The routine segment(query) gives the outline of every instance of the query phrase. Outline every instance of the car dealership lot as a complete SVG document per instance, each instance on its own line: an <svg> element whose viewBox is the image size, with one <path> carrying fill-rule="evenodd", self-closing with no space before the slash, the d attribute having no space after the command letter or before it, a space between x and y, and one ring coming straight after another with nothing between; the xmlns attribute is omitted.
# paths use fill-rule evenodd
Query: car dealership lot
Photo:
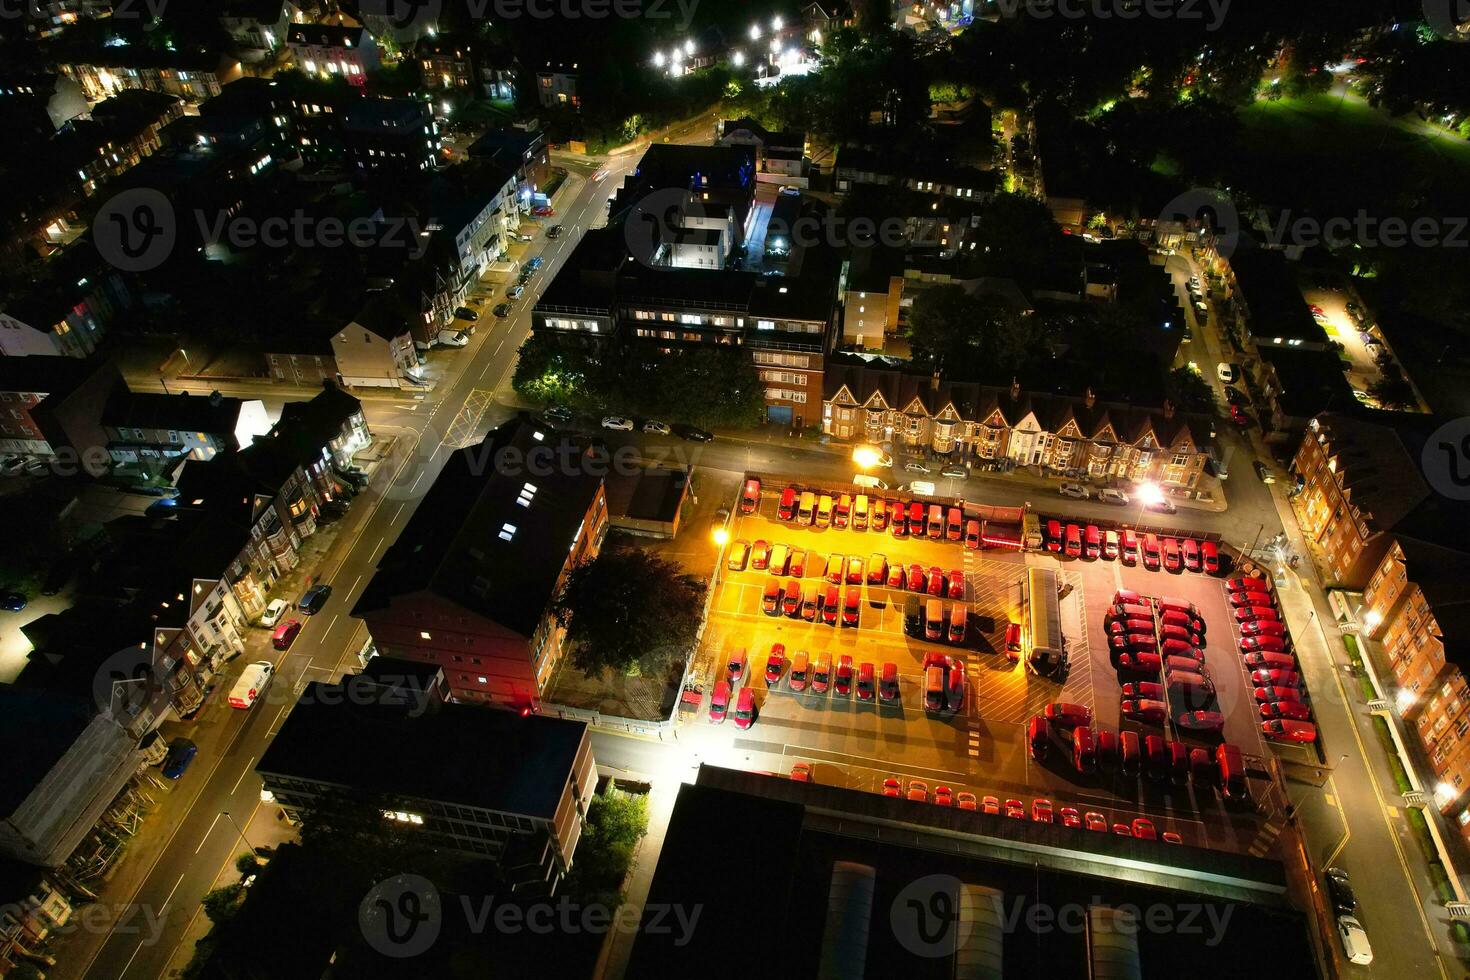
<svg viewBox="0 0 1470 980"><path fill-rule="evenodd" d="M1222 580L1191 573L1179 575L1122 568L1117 562L1062 560L1048 554L969 550L962 543L835 527L817 528L775 519L779 487L766 487L757 511L731 517L731 543L763 541L807 551L803 583L827 591L823 575L829 555L858 556L865 562L858 625L831 625L762 612L765 584L791 578L746 566L740 570L720 569L695 673L707 693L722 676L730 653L745 647L759 718L750 731L708 724L707 709L681 731L681 741L710 746L712 759L722 750L744 754L738 765L789 772L792 762L811 762L816 780L880 791L885 777L923 780L931 794L936 786L1029 803L1039 797L1122 821L1142 812L1191 843L1243 850L1261 846L1259 818L1251 808L1227 808L1210 788L1163 788L1105 771L1080 775L1059 745L1040 763L1027 751L1026 722L1054 700L1094 707L1100 727L1119 728L1119 693L1103 632L1103 613L1119 586L1186 597L1197 604L1212 630L1207 655L1222 692L1227 737L1250 755L1258 753L1259 737L1227 620L1228 612ZM875 553L893 563L962 572L969 625L964 646L905 636L902 615L908 591L867 583L868 564ZM1002 644L1007 622L1020 619L1022 583L1031 564L1059 568L1066 593L1061 605L1070 665L1063 682L1037 676L1007 658ZM834 675L841 656L851 656L854 671L869 661L880 674L885 661L898 667L900 698L894 705L835 693L790 690L789 662L803 650L814 665L819 653L830 655ZM966 666L966 699L960 712L932 714L923 710L924 656L932 651L958 657ZM787 665L777 683L767 685L764 668L773 643L783 644ZM1190 745L1214 744L1190 737Z"/></svg>

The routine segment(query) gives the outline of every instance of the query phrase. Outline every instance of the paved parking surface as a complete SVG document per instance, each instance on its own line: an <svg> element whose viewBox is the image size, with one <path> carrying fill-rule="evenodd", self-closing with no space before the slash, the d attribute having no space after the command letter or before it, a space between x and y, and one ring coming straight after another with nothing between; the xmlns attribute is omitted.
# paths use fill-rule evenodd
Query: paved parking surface
<svg viewBox="0 0 1470 980"><path fill-rule="evenodd" d="M1192 788L1161 788L1107 772L1079 775L1059 749L1038 764L1026 748L1025 723L1048 703L1062 699L1094 707L1101 725L1118 728L1119 690L1103 634L1103 613L1119 586L1188 598L1199 606L1212 632L1209 663L1217 665L1228 736L1252 756L1260 743L1233 643L1223 581L1203 575L1154 573L1105 561L1060 561L1049 555L967 550L959 543L848 529L806 527L774 519L775 495L767 491L759 512L732 518L732 540L765 541L807 551L803 583L827 587L822 575L831 554L873 558L963 572L970 630L963 648L903 635L903 604L908 592L864 583L857 627L830 626L761 612L762 589L775 577L765 570L721 570L695 673L709 691L733 649L747 648L749 684L755 692L758 722L749 730L707 724L707 706L681 732L681 741L742 767L786 772L795 760L813 763L816 780L878 791L889 775L986 795L1030 801L1038 797L1121 821L1146 812L1162 830L1175 829L1189 841L1234 850L1268 851L1276 833L1254 810L1226 808L1211 790L1196 798ZM1067 592L1060 605L1071 667L1063 683L1032 675L1001 652L1005 626L1020 616L1021 588L1027 566L1059 568ZM790 691L787 676L768 687L763 674L772 643L783 643L788 661L800 651L830 654L834 668L844 653L858 664L894 662L900 671L899 704L859 702L854 695ZM923 656L932 649L960 657L966 662L967 698L959 715L933 715L921 709Z"/></svg>

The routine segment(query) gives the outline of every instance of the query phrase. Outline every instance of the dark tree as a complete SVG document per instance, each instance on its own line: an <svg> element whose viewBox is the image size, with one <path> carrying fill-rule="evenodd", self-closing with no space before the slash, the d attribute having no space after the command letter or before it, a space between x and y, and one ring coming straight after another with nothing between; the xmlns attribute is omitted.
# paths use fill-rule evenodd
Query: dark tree
<svg viewBox="0 0 1470 980"><path fill-rule="evenodd" d="M610 539L598 556L575 567L551 609L566 629L574 665L588 676L607 670L625 674L637 665L645 675L660 675L675 658L685 655L696 639L706 585L674 564L625 541Z"/></svg>

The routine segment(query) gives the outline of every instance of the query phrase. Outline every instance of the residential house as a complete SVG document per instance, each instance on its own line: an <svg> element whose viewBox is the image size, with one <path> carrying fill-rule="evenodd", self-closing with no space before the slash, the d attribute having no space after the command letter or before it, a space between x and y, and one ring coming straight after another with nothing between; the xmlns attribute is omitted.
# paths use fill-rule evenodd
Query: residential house
<svg viewBox="0 0 1470 980"><path fill-rule="evenodd" d="M365 622L379 653L401 659L434 663L443 668L455 699L535 708L563 654L564 629L549 610L571 567L597 554L609 522L604 485L605 453L523 417L504 422L481 442L451 455L394 543L386 551L351 613Z"/></svg>
<svg viewBox="0 0 1470 980"><path fill-rule="evenodd" d="M413 335L414 318L399 304L390 300L377 301L369 300L356 315L332 335L331 344L340 383L347 386L400 388L406 385L418 387L425 385Z"/></svg>
<svg viewBox="0 0 1470 980"><path fill-rule="evenodd" d="M93 103L102 101L122 90L137 89L174 95L193 104L218 95L223 87L241 76L240 62L229 56L212 53L162 51L138 45L102 48L59 60L56 68L80 85L87 100Z"/></svg>
<svg viewBox="0 0 1470 980"><path fill-rule="evenodd" d="M62 128L69 121L88 113L89 107L80 85L72 79L57 72L42 72L0 68L0 112L12 125L18 124L34 132L48 134Z"/></svg>
<svg viewBox="0 0 1470 980"><path fill-rule="evenodd" d="M428 104L415 99L362 98L348 102L343 111L342 136L345 143L345 165L361 176L386 175L403 175L434 170L441 145L436 124Z"/></svg>
<svg viewBox="0 0 1470 980"><path fill-rule="evenodd" d="M800 18L804 37L813 46L819 46L825 38L830 38L836 30L854 26L857 20L851 6L844 0L813 0L801 7Z"/></svg>
<svg viewBox="0 0 1470 980"><path fill-rule="evenodd" d="M52 932L66 926L74 910L65 887L51 871L11 860L0 861L0 977L8 976L19 963L43 961L45 954L43 945Z"/></svg>
<svg viewBox="0 0 1470 980"><path fill-rule="evenodd" d="M1437 779L1433 796L1443 812L1453 815L1462 833L1470 838L1470 784L1470 686L1465 671L1470 668L1470 593L1465 584L1470 573L1470 550L1466 550L1463 532L1451 531L1452 546L1395 534L1364 589L1362 621L1367 637L1381 643L1398 688L1394 706L1419 738ZM1459 506L1461 521L1470 520L1470 508Z"/></svg>
<svg viewBox="0 0 1470 980"><path fill-rule="evenodd" d="M265 434L271 427L262 401L222 397L217 391L205 397L184 392L177 394L134 392L124 389L116 390L104 409L102 421L108 435L112 460L120 466L133 467L151 476L161 471L172 459L186 455L194 459L208 459L220 452L232 452L250 444L255 435Z"/></svg>
<svg viewBox="0 0 1470 980"><path fill-rule="evenodd" d="M359 400L330 381L324 383L323 391L307 402L287 402L282 408L280 418L272 433L275 437L293 440L318 452L325 450L335 468L349 467L354 454L371 444L372 437Z"/></svg>
<svg viewBox="0 0 1470 980"><path fill-rule="evenodd" d="M179 675L165 668L150 639L152 623L141 609L79 608L31 621L22 628L35 650L14 684L0 685L0 737L11 749L0 762L0 857L43 867L60 867L79 855L80 862L67 865L80 874L81 864L106 865L118 850L119 830L133 808L126 789L144 764L139 742L166 717L174 701Z"/></svg>
<svg viewBox="0 0 1470 980"><path fill-rule="evenodd" d="M552 172L545 132L536 126L523 127L515 126L508 128L490 128L466 148L466 154L471 161L488 160L514 171L516 183L516 202L522 210L528 209L532 200L547 184Z"/></svg>
<svg viewBox="0 0 1470 980"><path fill-rule="evenodd" d="M336 331L329 326L313 330L304 324L302 329L276 335L261 345L265 348L262 352L270 378L276 382L318 389L325 381L336 381L342 377L338 368L332 338Z"/></svg>
<svg viewBox="0 0 1470 980"><path fill-rule="evenodd" d="M796 130L770 132L750 118L720 120L715 143L721 146L744 145L757 148L757 168L759 173L793 179L798 186L806 186L796 179L805 177L808 163L805 154L806 141L804 132Z"/></svg>
<svg viewBox="0 0 1470 980"><path fill-rule="evenodd" d="M581 104L578 92L579 64L547 61L543 67L537 74L537 92L540 105L547 108L566 107L580 109Z"/></svg>
<svg viewBox="0 0 1470 980"><path fill-rule="evenodd" d="M366 83L366 74L380 67L380 53L372 35L366 28L359 26L320 24L293 24L287 31L287 47L295 65L308 74L326 78L341 76L354 85L361 86Z"/></svg>
<svg viewBox="0 0 1470 980"><path fill-rule="evenodd" d="M1453 503L1428 484L1419 465L1424 443L1438 423L1432 417L1362 411L1352 414L1327 412L1310 420L1291 466L1297 482L1292 502L1304 535L1322 556L1334 584L1361 590L1382 562L1393 536L1445 542L1459 536Z"/></svg>
<svg viewBox="0 0 1470 980"><path fill-rule="evenodd" d="M1152 481L1168 488L1197 489L1212 451L1208 418L1177 412L1169 402L1157 410L1103 402L1089 392L1080 397L1024 392L1017 383L1006 389L833 361L826 368L822 431L839 440L878 444L887 443L912 451L974 464L1029 469L1044 475L1101 480Z"/></svg>
<svg viewBox="0 0 1470 980"><path fill-rule="evenodd" d="M983 201L996 185L996 174L964 163L952 162L939 152L912 154L889 147L873 148L862 146L845 145L839 148L834 166L835 187L840 192L847 192L862 184L896 187L933 196Z"/></svg>
<svg viewBox="0 0 1470 980"><path fill-rule="evenodd" d="M525 885L550 894L570 868L598 777L587 723L410 697L370 676L358 674L337 683L309 682L256 766L267 795L292 821L309 823L366 801L375 805L406 834L421 834L434 849L469 858L499 861ZM534 877L516 868L517 864L535 867Z"/></svg>
<svg viewBox="0 0 1470 980"><path fill-rule="evenodd" d="M254 61L265 60L287 42L289 26L303 22L302 10L291 0L234 0L219 17L220 25L235 43L251 55L247 60Z"/></svg>
<svg viewBox="0 0 1470 980"><path fill-rule="evenodd" d="M52 139L45 152L53 165L66 174L74 174L82 196L91 196L108 183L124 174L161 147L163 128L183 116L184 102L175 96L144 90L124 90L94 107L91 121L77 120Z"/></svg>
<svg viewBox="0 0 1470 980"><path fill-rule="evenodd" d="M0 296L0 357L57 356L80 359L92 355L119 314L131 308L135 300L122 273L103 262L88 242L81 241L53 255L46 267L47 275L9 296Z"/></svg>
<svg viewBox="0 0 1470 980"><path fill-rule="evenodd" d="M476 96L506 101L515 97L519 63L503 46L477 39L446 34L420 39L415 47L415 56L419 59L425 83L431 90L472 91Z"/></svg>
<svg viewBox="0 0 1470 980"><path fill-rule="evenodd" d="M106 473L110 462L107 433L101 417L112 394L124 387L121 375L112 363L43 356L0 358L0 452L52 458L58 465L73 472L85 471L99 476Z"/></svg>
<svg viewBox="0 0 1470 980"><path fill-rule="evenodd" d="M453 309L461 305L489 266L500 259L507 249L510 232L519 225L519 210L516 206L516 179L513 171L494 162L462 164L430 178L419 196L420 215L431 232L430 248L437 249L450 260L451 276L447 284L445 301L436 305L439 313L432 324L424 346L433 340L433 334L451 323Z"/></svg>

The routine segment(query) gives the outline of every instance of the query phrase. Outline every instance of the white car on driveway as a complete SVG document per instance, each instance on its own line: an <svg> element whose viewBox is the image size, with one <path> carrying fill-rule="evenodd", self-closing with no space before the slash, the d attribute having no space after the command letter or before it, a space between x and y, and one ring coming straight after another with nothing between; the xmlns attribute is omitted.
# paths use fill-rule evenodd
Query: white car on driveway
<svg viewBox="0 0 1470 980"><path fill-rule="evenodd" d="M285 612L289 610L290 605L287 601L278 598L270 601L261 617L261 626L268 628L274 627Z"/></svg>
<svg viewBox="0 0 1470 980"><path fill-rule="evenodd" d="M1060 495L1074 499L1084 500L1089 499L1090 495L1087 489L1078 483L1072 482L1063 482L1059 488Z"/></svg>
<svg viewBox="0 0 1470 980"><path fill-rule="evenodd" d="M1127 494L1120 490L1109 488L1099 489L1097 496L1098 501L1105 503L1126 506L1129 502L1129 498Z"/></svg>
<svg viewBox="0 0 1470 980"><path fill-rule="evenodd" d="M603 428L618 431L633 431L635 426L632 420L623 417L615 416L607 416L600 421Z"/></svg>
<svg viewBox="0 0 1470 980"><path fill-rule="evenodd" d="M642 427L643 432L647 433L663 435L670 435L671 431L669 425L657 420L647 420Z"/></svg>

